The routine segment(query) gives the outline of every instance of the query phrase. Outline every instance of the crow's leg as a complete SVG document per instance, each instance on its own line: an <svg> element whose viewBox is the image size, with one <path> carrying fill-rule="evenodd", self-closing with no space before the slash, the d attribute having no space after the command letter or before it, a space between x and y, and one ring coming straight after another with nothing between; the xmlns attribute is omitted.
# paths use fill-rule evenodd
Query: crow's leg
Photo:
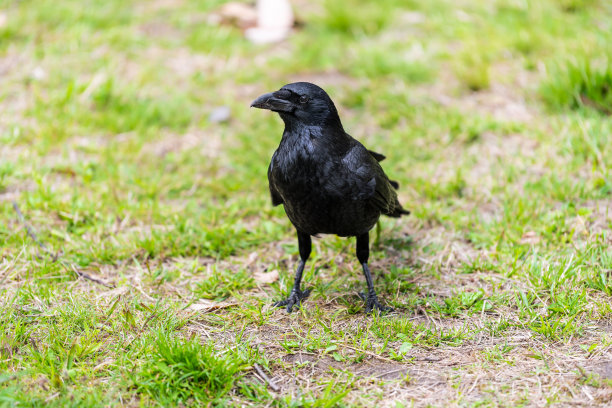
<svg viewBox="0 0 612 408"><path fill-rule="evenodd" d="M369 313L373 311L386 312L392 311L393 309L389 307L383 306L379 303L374 287L370 270L367 263L369 256L369 233L367 233L357 236L356 249L357 257L362 266L365 277L368 287L368 294L363 296L366 301L366 313Z"/></svg>
<svg viewBox="0 0 612 408"><path fill-rule="evenodd" d="M294 285L288 298L274 303L274 306L280 307L285 306L288 313L292 313L293 306L299 308L302 300L308 297L310 290L301 291L300 286L303 272L306 262L310 255L312 242L311 241L311 235L298 231L297 233L299 246L300 260L295 277Z"/></svg>

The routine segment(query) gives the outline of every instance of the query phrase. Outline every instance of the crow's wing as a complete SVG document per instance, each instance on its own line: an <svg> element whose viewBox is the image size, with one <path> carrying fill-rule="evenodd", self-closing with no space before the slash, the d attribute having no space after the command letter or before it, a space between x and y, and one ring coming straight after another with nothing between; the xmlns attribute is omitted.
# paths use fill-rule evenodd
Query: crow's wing
<svg viewBox="0 0 612 408"><path fill-rule="evenodd" d="M368 150L369 154L376 159L377 162L380 162L386 159L386 158L387 157L382 154L375 152L371 150ZM399 189L399 184L398 182L393 180L389 180L389 182L396 190Z"/></svg>
<svg viewBox="0 0 612 408"><path fill-rule="evenodd" d="M343 167L347 173L342 175L346 183L345 189L348 188L347 195L353 200L366 200L383 214L393 214L396 210L398 203L397 195L392 184L386 175L376 159L361 143L356 142L342 159Z"/></svg>
<svg viewBox="0 0 612 408"><path fill-rule="evenodd" d="M274 159L276 152L275 152L268 168L268 175L269 187L271 198L271 199L273 206L277 206L281 204L283 204L282 198L275 186L275 183L272 175L272 171Z"/></svg>

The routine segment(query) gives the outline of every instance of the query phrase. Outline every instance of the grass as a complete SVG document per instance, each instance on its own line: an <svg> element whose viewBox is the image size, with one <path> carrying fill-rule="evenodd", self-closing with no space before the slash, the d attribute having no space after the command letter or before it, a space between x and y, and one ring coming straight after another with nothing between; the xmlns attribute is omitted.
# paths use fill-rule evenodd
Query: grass
<svg viewBox="0 0 612 408"><path fill-rule="evenodd" d="M133 377L134 387L140 392L147 394L160 403L165 405L182 404L190 405L195 404L214 404L233 388L236 381L240 378L245 366L241 358L230 351L227 355L217 356L217 352L212 344L203 347L197 339L185 340L168 338L166 334L161 334L152 345L154 350L149 354L145 354L143 358L143 364Z"/></svg>
<svg viewBox="0 0 612 408"><path fill-rule="evenodd" d="M237 28L213 23L220 1L43 1L0 2L0 316L0 406L272 406L276 407L447 406L567 406L578 403L606 406L611 402L612 198L609 44L612 40L612 8L597 0L377 2L346 0L293 3L300 25L285 43L254 47ZM323 85L335 101L346 129L367 146L386 155L384 169L401 184L400 199L413 214L401 220L383 219L379 245L373 248L371 264L380 298L397 310L387 316L365 316L359 295L365 285L354 252L354 239L316 238L303 281L313 291L301 310L291 315L269 305L289 293L297 260L297 241L282 209L270 206L265 167L280 139L282 124L277 116L247 108L256 96L300 79ZM230 121L210 122L210 112L222 105L230 108ZM31 227L44 248L32 239L25 224Z"/></svg>
<svg viewBox="0 0 612 408"><path fill-rule="evenodd" d="M582 56L573 60L565 61L554 68L550 75L549 80L542 85L542 95L545 101L553 107L574 109L583 108L589 108L607 115L612 114L612 92L610 88L612 81L612 66L607 58L587 57Z"/></svg>

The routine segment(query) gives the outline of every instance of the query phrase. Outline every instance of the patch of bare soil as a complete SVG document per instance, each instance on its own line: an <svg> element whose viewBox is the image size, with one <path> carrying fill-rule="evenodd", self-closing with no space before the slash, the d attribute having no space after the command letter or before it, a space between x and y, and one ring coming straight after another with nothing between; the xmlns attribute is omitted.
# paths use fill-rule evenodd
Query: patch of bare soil
<svg viewBox="0 0 612 408"><path fill-rule="evenodd" d="M612 361L603 361L598 363L591 366L590 369L594 372L598 374L599 374L602 379L612 379Z"/></svg>
<svg viewBox="0 0 612 408"><path fill-rule="evenodd" d="M251 344L260 348L269 359L278 362L272 365L272 379L281 389L279 393L283 395L294 395L316 389L319 379L344 378L341 382L351 383L351 390L346 401L356 401L364 395L382 395L376 406L393 407L396 401L411 402L416 406L462 404L486 401L495 402L504 406L525 403L529 406L541 406L552 398L562 405L605 406L612 401L612 388L588 382L585 375L594 374L603 380L612 376L612 367L609 363L612 353L609 346L589 355L578 347L599 337L602 333L594 332L584 338L563 343L545 343L528 331L516 329L499 337L482 335L459 346L442 346L431 349L414 349L401 363L370 352L358 363L352 357L360 350L348 344L339 346L343 357L338 359L329 354L296 350L290 352L279 346L279 341L293 338L301 329L301 322L287 318L280 309L271 319L272 324L247 328L244 334L251 339ZM208 340L224 342L235 338L232 334L213 330L206 326L193 325L188 328ZM355 316L335 327L336 331L351 332L365 317ZM476 317L460 324L471 326L483 324ZM495 353L503 347L506 352Z"/></svg>
<svg viewBox="0 0 612 408"><path fill-rule="evenodd" d="M457 178L458 169L464 169L461 174L461 178L465 185L462 190L462 195L481 201L481 206L489 206L482 209L484 214L493 216L497 211L499 204L492 192L493 186L498 186L508 178L507 172L509 168L513 168L513 178L507 182L507 187L515 189L520 193L527 182L539 179L549 171L543 158L539 153L540 143L526 134L519 133L507 134L486 131L479 135L475 141L466 145L461 142L450 143L439 155L446 159L433 169L426 169L431 172L427 178L441 184L452 182ZM456 153L461 150L461 154Z"/></svg>
<svg viewBox="0 0 612 408"><path fill-rule="evenodd" d="M181 153L187 151L198 150L201 156L211 159L217 158L222 155L227 146L227 140L223 140L219 132L212 130L206 131L194 129L182 134L167 133L158 139L146 144L140 153L149 154L162 158L171 153Z"/></svg>
<svg viewBox="0 0 612 408"><path fill-rule="evenodd" d="M488 115L500 121L504 121L527 122L533 118L533 108L528 107L524 99L516 94L516 91L510 86L503 85L498 83L493 83L488 90L470 93L460 98L460 104L461 110L468 112L476 112ZM443 99L444 103L450 102Z"/></svg>
<svg viewBox="0 0 612 408"><path fill-rule="evenodd" d="M432 85L423 89L437 101L445 106L452 106L463 112L470 113L477 113L481 115L490 116L500 121L529 122L537 112L535 107L528 104L524 95L526 90L530 89L533 83L537 83L536 74L525 70L515 62L500 62L490 67L490 78L509 78L509 82L492 81L488 89L473 92L463 91L456 95L460 85L458 81L451 73L450 69L441 70L441 80L437 81Z"/></svg>
<svg viewBox="0 0 612 408"><path fill-rule="evenodd" d="M0 86L3 90L0 99L0 127L0 133L10 132L9 127L17 125L21 128L30 124L31 120L23 117L23 113L27 108L31 102L32 94L22 85L16 87L14 84L26 82L24 79L31 77L33 72L38 68L22 54L9 52L0 58ZM2 159L4 153L0 150L0 159Z"/></svg>
<svg viewBox="0 0 612 408"><path fill-rule="evenodd" d="M580 208L588 209L590 213L581 216L577 216L570 220L570 225L572 225L576 234L583 237L590 238L602 234L605 236L608 242L612 242L612 199L607 198L596 200L589 200L583 203L577 204Z"/></svg>
<svg viewBox="0 0 612 408"><path fill-rule="evenodd" d="M171 25L164 21L151 21L143 24L138 28L144 35L150 38L160 39L164 39L178 37L180 33Z"/></svg>
<svg viewBox="0 0 612 408"><path fill-rule="evenodd" d="M5 202L18 201L20 196L21 196L22 192L27 191L32 191L35 187L35 183L30 181L31 182L25 182L17 185L17 184L7 186L4 188L0 188L0 202Z"/></svg>
<svg viewBox="0 0 612 408"><path fill-rule="evenodd" d="M538 179L548 171L542 160L538 160L537 154L538 142L523 134L502 135L491 132L481 134L478 141L468 146L466 150L466 155L473 162L468 175L464 178L470 189L491 199L491 188L505 178L504 169L513 166L516 170L517 178L510 184L519 189L529 180Z"/></svg>
<svg viewBox="0 0 612 408"><path fill-rule="evenodd" d="M295 367L298 373L303 375L314 376L332 372L334 369L339 370L344 370L348 368L358 376L373 377L379 379L387 380L396 379L406 375L409 371L410 367L405 364L389 362L369 362L353 364L347 364L326 355L320 355L313 353L299 351L293 354L286 354L280 359L285 363L285 367L289 369Z"/></svg>

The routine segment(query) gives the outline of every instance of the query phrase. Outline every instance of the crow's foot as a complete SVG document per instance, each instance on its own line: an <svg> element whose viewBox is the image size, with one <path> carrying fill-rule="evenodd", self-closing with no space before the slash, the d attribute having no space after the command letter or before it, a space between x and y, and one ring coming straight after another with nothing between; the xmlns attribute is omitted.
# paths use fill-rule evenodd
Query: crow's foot
<svg viewBox="0 0 612 408"><path fill-rule="evenodd" d="M378 299L376 294L367 295L367 296L363 293L358 293L362 300L366 301L366 308L365 310L366 314L375 313L379 314L382 313L392 312L394 309L390 307L381 305Z"/></svg>
<svg viewBox="0 0 612 408"><path fill-rule="evenodd" d="M291 293L287 299L280 301L274 303L273 306L280 307L286 306L287 313L291 313L294 306L299 309L302 300L307 298L310 294L310 290L301 291L293 289Z"/></svg>

